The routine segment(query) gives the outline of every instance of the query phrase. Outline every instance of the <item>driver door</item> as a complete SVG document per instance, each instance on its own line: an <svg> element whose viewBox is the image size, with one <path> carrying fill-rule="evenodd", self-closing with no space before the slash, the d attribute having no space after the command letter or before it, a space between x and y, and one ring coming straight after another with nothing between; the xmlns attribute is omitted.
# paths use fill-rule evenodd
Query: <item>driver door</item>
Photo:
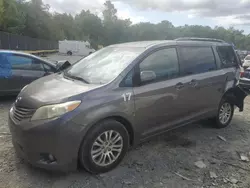
<svg viewBox="0 0 250 188"><path fill-rule="evenodd" d="M143 130L143 136L150 135L155 132L160 131L171 125L171 123L178 117L180 110L178 109L179 97L183 89L183 86L179 84L181 81L179 77L179 65L176 48L174 46L169 48L159 49L155 51L150 54L140 63L136 72L140 72L140 76L147 72L155 72L155 78L150 81L146 81L140 80L140 85L133 88L134 91L135 109L136 124Z"/></svg>

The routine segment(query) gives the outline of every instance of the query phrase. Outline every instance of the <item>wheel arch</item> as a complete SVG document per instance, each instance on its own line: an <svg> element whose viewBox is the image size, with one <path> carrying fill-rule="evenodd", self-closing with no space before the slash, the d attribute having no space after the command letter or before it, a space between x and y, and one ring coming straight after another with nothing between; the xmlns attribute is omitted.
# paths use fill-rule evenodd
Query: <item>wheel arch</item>
<svg viewBox="0 0 250 188"><path fill-rule="evenodd" d="M134 130L132 124L125 118L121 116L112 116L107 118L106 118L103 120L108 119L113 119L119 122L124 125L127 131L128 131L129 137L130 146L132 146L134 143Z"/></svg>
<svg viewBox="0 0 250 188"><path fill-rule="evenodd" d="M95 125L101 123L103 121L110 120L114 120L124 125L124 126L128 132L129 136L130 147L131 146L133 146L135 141L135 132L131 122L126 118L120 115L109 115L111 116L104 117L94 122L89 126L88 127L84 135L83 134L82 142L84 142L84 138Z"/></svg>

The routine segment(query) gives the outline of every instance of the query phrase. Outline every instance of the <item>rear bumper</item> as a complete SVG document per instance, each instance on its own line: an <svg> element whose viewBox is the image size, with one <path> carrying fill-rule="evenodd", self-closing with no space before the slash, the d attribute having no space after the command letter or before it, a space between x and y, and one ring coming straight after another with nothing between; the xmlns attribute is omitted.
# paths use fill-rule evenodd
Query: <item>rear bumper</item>
<svg viewBox="0 0 250 188"><path fill-rule="evenodd" d="M20 124L13 121L10 114L8 123L12 137L12 142L17 154L26 161L36 167L43 168L49 170L63 171L65 172L72 171L76 170L77 166L78 152L82 138L81 133L82 126L76 124L71 122L62 123L60 119L47 122L42 121L36 122L28 122ZM54 159L50 161L48 155L52 155Z"/></svg>

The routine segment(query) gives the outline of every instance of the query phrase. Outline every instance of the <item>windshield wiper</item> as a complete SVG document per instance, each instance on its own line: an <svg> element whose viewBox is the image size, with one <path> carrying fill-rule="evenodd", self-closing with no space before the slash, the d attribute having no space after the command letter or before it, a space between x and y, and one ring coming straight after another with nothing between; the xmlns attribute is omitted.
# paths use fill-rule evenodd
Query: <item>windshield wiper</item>
<svg viewBox="0 0 250 188"><path fill-rule="evenodd" d="M89 82L81 77L75 76L65 72L64 74L65 76L75 80L78 80L83 82L87 84L89 84Z"/></svg>
<svg viewBox="0 0 250 188"><path fill-rule="evenodd" d="M72 78L77 80L85 82L87 84L89 84L89 82L84 79L80 77L74 76L72 76Z"/></svg>

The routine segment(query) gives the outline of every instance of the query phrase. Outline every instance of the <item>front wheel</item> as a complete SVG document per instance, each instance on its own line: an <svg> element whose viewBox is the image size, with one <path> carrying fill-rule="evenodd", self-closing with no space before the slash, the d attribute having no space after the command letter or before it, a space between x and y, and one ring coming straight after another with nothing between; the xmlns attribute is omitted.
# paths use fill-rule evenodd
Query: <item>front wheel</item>
<svg viewBox="0 0 250 188"><path fill-rule="evenodd" d="M216 122L217 128L223 128L227 127L230 123L233 117L234 111L234 105L227 100L226 99L222 99L222 100L219 107L218 112L216 119Z"/></svg>
<svg viewBox="0 0 250 188"><path fill-rule="evenodd" d="M120 163L124 157L128 149L129 145L129 136L127 131L125 127L120 123L114 120L107 120L97 124L89 131L84 140L80 149L79 154L79 160L81 165L88 171L95 174L102 173L109 171L116 167Z"/></svg>

